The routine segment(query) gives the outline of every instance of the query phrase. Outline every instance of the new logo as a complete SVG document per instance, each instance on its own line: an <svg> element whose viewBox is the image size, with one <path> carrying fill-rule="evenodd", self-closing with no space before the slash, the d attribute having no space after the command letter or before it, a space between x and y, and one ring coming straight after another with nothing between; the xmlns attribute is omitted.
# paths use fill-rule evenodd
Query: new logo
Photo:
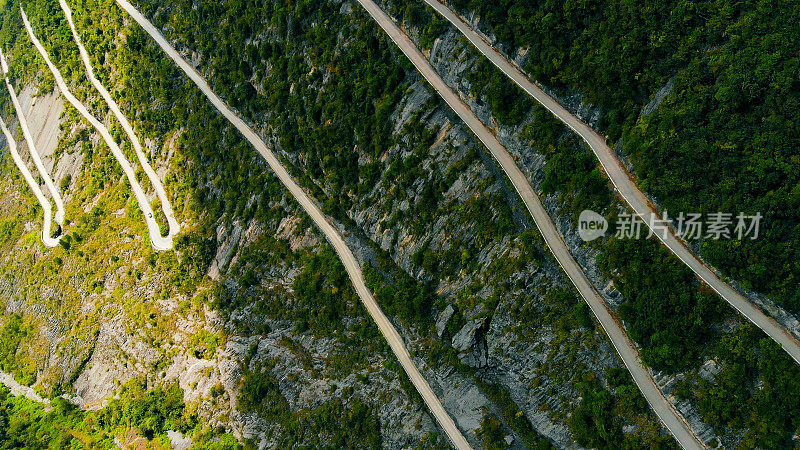
<svg viewBox="0 0 800 450"><path fill-rule="evenodd" d="M586 242L594 240L605 235L605 234L608 229L608 222L603 216L591 210L583 210L579 216L578 229L580 237Z"/></svg>

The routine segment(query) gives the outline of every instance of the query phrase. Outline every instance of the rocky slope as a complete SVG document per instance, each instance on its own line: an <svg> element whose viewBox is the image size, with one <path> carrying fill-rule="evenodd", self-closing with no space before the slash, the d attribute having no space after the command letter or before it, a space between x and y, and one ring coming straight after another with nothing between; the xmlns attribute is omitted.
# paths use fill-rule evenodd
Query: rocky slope
<svg viewBox="0 0 800 450"><path fill-rule="evenodd" d="M296 423L324 423L317 414L339 401L352 412L365 403L378 422L382 447L444 446L445 442L354 296L331 250L284 193L261 160L111 2L94 0L75 10L77 27L97 40L85 42L99 73L142 134L184 229L173 253L151 253L120 173L105 149L68 107L62 115L43 75L34 64L14 74L27 91L43 90L36 103L59 139L54 151L43 153L65 191L72 222L65 226L66 245L48 252L37 243L33 231L17 224L36 220L32 201L4 156L0 209L0 293L4 325L17 313L32 331L11 351L20 364L3 368L48 396L69 392L86 408L101 408L129 378L145 379L149 387L177 379L187 404L208 424L268 448L335 443L334 420L316 434L297 434ZM476 448L492 444L491 421L500 422L499 440L518 448L542 438L559 448L578 448L575 419L592 415L592 401L605 398L603 423L618 440L670 444L630 386L610 345L572 291L493 161L352 1L330 1L312 5L290 2L284 11L271 3L246 28L235 23L236 2L220 2L201 12L189 2L137 3L225 97L276 146L303 184L337 221L364 267L371 288L406 340L417 363L451 415ZM47 10L54 2L47 0L27 11L50 47L57 48L79 94L114 130L115 122L81 77L75 49L59 37L67 24ZM475 62L451 32L433 44L430 57L450 83L471 90L466 71ZM521 128L497 126L498 133L538 185L544 178L544 158L518 138ZM601 289L608 286L594 263L595 250L579 245L568 216L559 214L559 198L547 200L571 246ZM15 42L12 57L21 60L33 54L26 41ZM487 124L494 121L480 98L468 99ZM361 109L341 105L343 93L365 100ZM315 35L325 19L337 35ZM358 123L377 123L362 135Z"/></svg>

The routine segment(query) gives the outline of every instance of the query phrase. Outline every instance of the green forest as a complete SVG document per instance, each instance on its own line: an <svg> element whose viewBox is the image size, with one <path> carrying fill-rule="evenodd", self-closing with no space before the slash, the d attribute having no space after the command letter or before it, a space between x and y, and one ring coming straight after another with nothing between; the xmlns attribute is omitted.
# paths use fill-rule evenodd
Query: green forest
<svg viewBox="0 0 800 450"><path fill-rule="evenodd" d="M300 2L290 5L258 5L243 1L193 7L180 1L165 9L149 3L142 8L156 23L169 24L169 38L199 51L206 72L227 75L210 80L215 89L249 118L264 120L276 134L281 150L290 155L303 155L294 172L305 186L324 202L324 212L347 223L348 213L380 176L393 182L389 195L400 201L415 182L428 174L421 164L437 134L416 118L404 127L402 143L391 132L389 115L409 84L419 77L363 11L344 17L337 12L338 6L325 2ZM455 252L437 254L435 249L423 249L412 257L414 262L439 277L471 270L470 256L505 234L515 234L507 199L496 195L457 207L463 221L478 224L474 239ZM431 327L431 307L438 302L430 282L414 280L396 266L388 254L376 266L366 265L364 275L385 310L407 325ZM435 220L435 208L449 209L440 201L462 167L468 167L478 154L472 154L452 168L439 169L448 174L427 189L412 215L388 211L390 218L384 225L389 230L403 225L415 230ZM609 394L610 408L602 411L587 405L586 419L622 427L619 413L648 426L628 439L655 442L660 432L635 407L621 413L612 406L621 402L616 392ZM560 322L565 332L582 330L581 326L592 323L585 308L574 308L576 300L572 294L553 297L553 302L568 311ZM295 38L248 43L248 37L257 33L256 20L281 37L289 33ZM396 144L413 148L411 156L380 163L374 160ZM526 420L504 420L505 424L523 435L531 435L530 442L540 442ZM495 282L505 287L514 267L497 262ZM340 38L325 31L330 28L341 28L352 20L354 28L345 46ZM265 390L274 385L263 372L253 372L253 382ZM338 318L337 302L328 301L320 313ZM208 17L224 17L221 30L203 26ZM238 95L249 88L243 81L253 76L257 96ZM315 283L319 291L308 299L327 295L325 284ZM269 406L253 404L256 409L264 407L274 412L283 407L269 401ZM507 288L498 290L488 303L494 305ZM487 208L502 210L498 218L485 214ZM175 21L177 15L199 20ZM360 164L357 159L359 155L371 162ZM535 251L525 258L541 258ZM590 426L587 437L599 429ZM576 422L576 432L583 426ZM244 10L246 14L231 13Z"/></svg>
<svg viewBox="0 0 800 450"><path fill-rule="evenodd" d="M420 236L442 214L451 214L449 225L469 223L471 235L445 250L426 243L410 257L411 270L398 266L395 240L387 252L370 243L377 259L363 268L367 283L391 319L423 336L414 351L477 379L498 410L486 415L476 436L488 448L504 448L504 436L512 429L530 448L551 448L506 392L459 362L454 350L435 336L433 318L448 303L436 290L441 281L478 272L475 281L452 295L462 310L483 301L488 315L509 297L517 322L551 324L560 347L567 357L548 364L569 364L582 343L589 347L604 339L584 303L556 278L534 287L512 277L530 265L539 266L548 258L538 235L515 222L513 201L489 179L474 187L479 193L463 202L446 201L446 193L465 171L481 161L483 150L474 144L464 158L445 168L424 164L441 131L424 121L443 106L436 96L400 130L394 130L392 112L420 77L355 2L345 15L340 2L231 0L223 2L184 1L136 5L180 47L192 50L216 91L273 141L293 175L347 230L360 230L352 216L361 203L381 203L380 231L405 227ZM576 91L603 110L598 126L631 160L640 185L668 211L764 212L762 235L757 241L696 242L704 257L746 288L768 293L776 302L800 311L800 217L800 158L798 154L798 11L790 3L718 2L481 1L450 0L461 11L477 11L508 53L529 48L525 68L535 79L564 92ZM326 245L320 252L296 251L268 234L253 242L219 284L203 277L217 250L215 230L220 221L257 220L274 228L296 208L260 157L205 101L137 26L124 28L126 52L112 47L119 25L78 15L78 26L90 29L85 43L95 57L118 69L119 103L127 105L144 135L153 138L182 129L166 183L175 206L190 222L172 254L148 254L149 271L167 274L156 297L191 296L201 287L214 286L195 298L247 333L267 334L270 327L255 320L238 322L237 313L251 304L255 317L291 322L295 331L358 348L347 353L337 347L327 362L339 375L370 379L358 373L374 355L391 355L361 306L335 253ZM696 404L705 421L723 433L740 433L742 448L786 448L800 427L798 367L757 329L737 321L732 310L653 240L635 242L611 239L595 243L599 269L627 299L617 311L649 367L671 374L689 373L675 394ZM134 428L149 441L165 443L166 430L180 430L208 448L232 448L239 444L221 430L204 428L176 385L148 388L135 379L100 413L85 413L56 398L52 412L0 390L0 431L15 436L9 447L40 447L46 442L108 446L121 431ZM559 208L568 215L589 208L615 216L618 205L592 154L568 130L481 59L467 75L474 97L484 97L500 124L522 127L520 138L547 158L541 189L558 197ZM312 446L325 440L332 448L381 447L379 405L355 396L321 403L317 408L293 412L272 373L273 361L249 362L243 365L238 407L280 426L280 446ZM562 399L562 418L579 445L595 448L673 448L623 368L597 373L577 363L566 377L576 396ZM79 199L87 202L106 188L115 193L69 224L62 246L35 264L55 278L55 257L82 267L81 290L99 294L104 281L89 270L115 271L124 264L105 247L97 232L122 233L104 222L108 212L129 207L130 199L109 181L122 176L103 148L83 148L91 161ZM36 364L22 344L34 332L30 320L13 314L0 332L0 367L28 385L36 381ZM55 1L25 4L36 28L48 36L64 73L82 79L77 54ZM0 42L17 60L13 78L28 81L43 67L21 48L17 14L4 14ZM407 0L403 20L422 28L421 43L426 49L449 27L419 1ZM290 297L268 292L268 268L282 263L297 270ZM481 269L475 257L504 239L513 242L510 253ZM653 93L674 79L673 91L652 115L639 116ZM13 220L0 222L0 243L14 242L24 231ZM214 352L219 344L213 334L195 338L195 357ZM693 374L710 357L724 368L711 381ZM85 0L79 8L118 11L110 0ZM395 364L404 393L421 405L403 371ZM444 334L450 338L466 320L459 311ZM311 366L302 348L289 339L280 342ZM371 196L376 184L388 188L383 200ZM406 151L404 157L386 156L395 145ZM391 207L406 200L414 204L405 212ZM124 282L137 284L143 275L131 272ZM419 446L441 444L434 434ZM413 197L419 180L425 180L420 196ZM79 290L65 287L75 299ZM312 227L306 218L298 228Z"/></svg>
<svg viewBox="0 0 800 450"><path fill-rule="evenodd" d="M183 392L175 383L146 390L141 380L132 379L120 389L119 396L98 412L84 412L62 398L53 399L51 408L19 396L11 396L7 388L0 386L0 449L27 448L55 449L66 448L118 448L114 436L142 436L146 441L122 442L127 445L139 446L149 441L149 448L169 448L168 430L192 436L196 449L217 450L239 449L243 447L234 437L203 426L194 413L187 410L183 402Z"/></svg>
<svg viewBox="0 0 800 450"><path fill-rule="evenodd" d="M175 331L172 320L151 312L156 301L172 298L189 298L201 311L205 304L225 315L257 301L256 317L295 321L295 331L329 339L337 345L325 362L337 376L343 378L357 370L371 370L374 359L391 355L355 296L339 260L323 243L319 252L304 251L297 255L269 234L243 252L249 263L229 271L238 286L230 291L204 277L218 248L214 231L220 222L257 220L273 229L290 214L297 214L296 205L285 199L285 191L261 158L219 114L138 26L122 24L122 14L112 1L72 2L78 29L88 29L84 41L96 61L105 61L116 73L104 83L119 86L113 94L134 122L141 137L161 142L180 132L165 183L174 207L185 223L174 252L154 253L139 242L128 244L145 263L122 274L120 284L129 289L161 277L151 298L123 299L122 287L111 294L110 303L120 307L140 301L144 318L131 318L132 325L147 329L153 343ZM141 232L137 212L120 182L121 172L103 146L91 146L86 129L59 146L72 147L83 140L80 150L89 162L74 183L87 186L70 203L74 209L61 246L42 256L33 239L31 248L19 249L22 227L12 226L17 220L2 223L3 245L36 263L18 271L21 280L43 272L47 278L30 284L33 292L42 284L52 284L62 291L49 307L57 309L54 315L76 334L76 321L91 329L101 317L80 317L69 305L78 304L85 293L108 295L103 286L106 273L114 273L129 263L119 253L132 250L109 243L110 237L122 234L128 240ZM42 407L8 396L9 421L0 423L0 428L18 437L11 447L56 448L88 442L97 447L113 445L113 439L131 429L157 448L168 446L166 430L182 431L193 437L196 448L235 448L241 444L223 429L207 429L198 424L197 416L184 413L183 394L170 389L144 392L141 385L125 386L117 393L123 398L96 413L86 414L67 404L46 415ZM263 417L284 427L286 443L310 445L329 439L333 448L354 444L353 439L364 426L374 435L358 443L381 446L375 404L348 397L310 411L284 411ZM75 93L101 111L88 88L77 52L56 0L25 4L26 12L65 76L76 79ZM1 12L0 42L14 60L13 84L24 84L42 76L38 87L43 93L53 88L46 71L21 28L17 1ZM13 315L4 322L0 344L0 366L28 385L37 381L36 359L27 354L32 332L40 324L34 317ZM264 269L283 265L302 270L295 284L297 295L267 299L258 288L270 276ZM192 357L209 357L220 344L216 335L192 336ZM81 365L61 379L48 395L72 390L69 384L83 370ZM232 323L253 334L267 333L266 324ZM300 70L299 60L274 56L293 71ZM129 210L124 220L108 220L110 211ZM112 12L113 22L86 12L91 10ZM403 370L393 366L381 371L382 376L395 376ZM69 107L64 115L68 122L81 123ZM246 94L241 99L265 101L266 97ZM246 392L253 376L240 380ZM94 199L99 198L87 212L80 210ZM367 124L361 133L371 134L373 125ZM310 229L309 220L298 225L301 230ZM440 442L435 434L429 438L431 446ZM126 46L116 47L120 32ZM122 136L121 129L112 125L112 133ZM106 70L98 70L98 77L108 78ZM325 210L336 211L338 207L332 203ZM25 215L35 216L33 206ZM249 411L246 399L240 406ZM296 300L290 308L285 302Z"/></svg>
<svg viewBox="0 0 800 450"><path fill-rule="evenodd" d="M768 343L764 334L746 323L737 325L732 332L721 332L725 325L735 321L732 309L706 287L700 285L693 273L654 240L638 241L611 239L592 242L591 246L599 250L598 266L627 300L616 310L633 339L642 346L641 355L647 365L667 373L692 372L709 357L724 361L724 371L710 382L694 375L681 385L683 397L696 403L705 420L723 434L725 428L747 430L741 443L747 449L762 441L786 446L796 430L800 410L792 402L774 402L772 408L754 402L743 412L731 399L792 396L793 385L767 381L774 376L773 367L783 367L794 373L797 367L784 352L754 352L762 362L738 366L729 358L726 343L734 336L749 334L752 342ZM655 120L671 107L683 107L668 97L655 113L639 119L640 110L655 91L677 72L676 93L684 70L682 55L663 56L663 49L631 49L626 53L611 48L621 42L594 35L600 27L614 27L614 33L625 33L628 28L656 27L655 22L630 18L653 10L630 4L612 9L611 3L597 4L598 15L582 15L593 8L589 3L513 2L451 2L465 13L475 10L482 19L481 26L490 25L504 50L512 54L519 48L529 49L526 71L555 87L576 89L589 94L591 100L605 109L599 126L627 147L633 134L651 120ZM532 105L530 99L484 58L475 55L477 61L467 73L473 97L485 99L494 117L507 126L522 126L521 139L548 159L541 187L545 193L559 196L561 211L575 217L584 209L600 211L610 218L612 231L620 206L598 168L596 158L575 135L542 107ZM580 36L582 44L595 42L594 49L607 49L609 62L636 53L660 60L640 63L650 70L661 67L661 78L631 76L631 82L644 86L634 90L618 89L620 85L586 84L590 67L585 52L578 52L578 40L570 41L563 36ZM773 240L763 234L759 241L704 242L704 253L709 245L728 245L725 256L746 266L750 263L741 258L741 251L773 252L775 247L791 249L794 237L786 236ZM405 8L404 21L426 31L437 27L434 12L417 1L391 2L397 8ZM535 58L566 47L571 65L561 70L562 78L550 78L533 66L546 63ZM631 114L627 121L619 120L617 129L605 122L621 104L609 101L612 97L597 90L618 90L617 96L627 96ZM574 420L571 425L581 439L601 446L603 428L593 428L591 421ZM707 181L705 158L692 161L688 166L698 171L697 182ZM797 293L796 282L782 295L762 286L779 303ZM560 24L546 27L533 20L538 9ZM780 271L795 270L797 258L787 256L779 261ZM769 20L759 21L754 11L750 23L764 23L761 31L781 29ZM709 31L699 24L694 41L688 39L679 45L698 45L699 36ZM797 223L797 214L789 207L783 223ZM724 207L755 213L742 207L743 197ZM664 120L664 134L676 139L671 122ZM523 16L531 21L514 28L508 25ZM737 411L737 420L725 421L717 418L730 416L730 411ZM645 151L648 144L638 140L637 152ZM773 278L787 287L785 276ZM690 208L685 211L715 211L710 209ZM661 154L660 164L673 155ZM542 42L550 43L552 48L542 49ZM636 168L637 155L629 154ZM665 20L675 22L677 12ZM718 36L720 43L730 36ZM669 211L682 211L671 205ZM675 186L689 186L685 181Z"/></svg>
<svg viewBox="0 0 800 450"><path fill-rule="evenodd" d="M720 0L689 2L683 0L631 2L590 0L558 2L527 0L452 0L448 3L461 12L475 12L483 19L481 23L510 55L523 48L528 51L523 69L536 80L548 86L580 92L588 104L601 107L603 112L597 125L630 159L640 185L665 211L677 212L763 213L762 228L758 240L706 240L698 244L704 258L747 289L768 293L772 299L796 312L800 310L800 142L800 44L796 38L800 30L800 12L792 1L751 0L733 3ZM675 81L671 92L654 113L640 118L642 107L670 80Z"/></svg>

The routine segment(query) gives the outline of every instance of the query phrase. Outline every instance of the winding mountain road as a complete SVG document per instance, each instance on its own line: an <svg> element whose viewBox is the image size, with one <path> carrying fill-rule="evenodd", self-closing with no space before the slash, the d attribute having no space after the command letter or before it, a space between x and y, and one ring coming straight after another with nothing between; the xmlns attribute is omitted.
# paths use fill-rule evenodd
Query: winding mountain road
<svg viewBox="0 0 800 450"><path fill-rule="evenodd" d="M23 23L31 40L51 71L62 94L69 102L100 134L121 166L130 184L141 210L144 215L149 234L152 247L157 251L169 250L173 248L172 236L162 237L159 226L155 221L153 211L147 198L137 180L135 172L119 146L114 140L106 126L91 114L87 109L69 90L60 72L51 61L47 52L34 33L24 10L20 8Z"/></svg>
<svg viewBox="0 0 800 450"><path fill-rule="evenodd" d="M518 167L513 158L494 135L439 76L426 58L386 13L371 0L357 0L367 11L408 58L422 75L489 150L503 169L523 201L552 253L602 326L635 382L653 410L683 448L688 449L699 449L703 446L684 419L664 396L640 360L638 351L620 324L612 314L607 305L592 285L581 268L572 256L564 241L523 172Z"/></svg>
<svg viewBox="0 0 800 450"><path fill-rule="evenodd" d="M173 209L159 177L150 165L139 140L132 126L108 91L96 77L88 53L83 45L73 21L72 12L65 0L59 0L60 6L64 12L84 65L86 74L90 82L100 94L111 110L127 134L131 142L140 164L148 177L160 201L164 215L167 219L169 228L168 236L174 236L179 232L180 226L174 215Z"/></svg>
<svg viewBox="0 0 800 450"><path fill-rule="evenodd" d="M600 162L606 174L624 200L636 214L640 216L648 227L655 223L658 228L652 230L665 246L726 301L779 344L796 362L800 363L800 341L774 319L766 314L748 299L725 282L690 250L681 239L676 236L673 229L669 228L667 233L663 235L663 222L657 211L641 190L637 187L611 147L607 144L606 139L570 112L530 80L520 69L486 41L483 37L452 10L437 0L423 0L458 29L477 49L514 82L538 102L579 135L589 146Z"/></svg>
<svg viewBox="0 0 800 450"><path fill-rule="evenodd" d="M56 212L53 220L60 226L62 225L65 217L65 210L63 200L50 175L45 167L36 147L34 138L30 131L24 112L13 87L8 77L9 69L8 63L2 50L0 50L0 62L7 89L18 117L18 120L28 147L31 158L46 186L50 192L56 207Z"/></svg>
<svg viewBox="0 0 800 450"><path fill-rule="evenodd" d="M36 180L28 169L18 152L16 142L12 134L2 119L0 119L0 128L5 136L12 158L18 168L22 173L24 178L29 185L44 211L43 226L41 238L45 246L53 248L58 245L60 238L52 238L52 208L50 202L45 196Z"/></svg>
<svg viewBox="0 0 800 450"><path fill-rule="evenodd" d="M33 388L21 384L15 380L12 374L6 372L0 371L0 383L9 389L9 393L14 396L26 397L29 400L46 405L50 405L51 401L47 398L42 398Z"/></svg>
<svg viewBox="0 0 800 450"><path fill-rule="evenodd" d="M118 5L130 15L156 42L162 49L187 75L199 88L215 107L253 146L262 156L279 179L286 187L323 233L337 252L360 298L412 382L432 413L455 447L459 449L467 449L471 448L468 442L457 427L426 380L416 367L399 334L380 308L366 285L360 268L353 254L338 231L327 219L316 204L293 179L264 141L216 94L207 82L172 46L154 25L147 20L132 4L125 0L117 0Z"/></svg>

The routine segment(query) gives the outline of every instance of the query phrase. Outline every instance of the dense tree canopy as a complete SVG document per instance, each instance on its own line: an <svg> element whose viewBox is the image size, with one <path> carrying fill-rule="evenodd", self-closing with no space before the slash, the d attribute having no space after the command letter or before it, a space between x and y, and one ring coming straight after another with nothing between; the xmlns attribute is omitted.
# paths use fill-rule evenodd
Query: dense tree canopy
<svg viewBox="0 0 800 450"><path fill-rule="evenodd" d="M573 88L586 95L586 102L603 108L599 126L612 140L621 140L623 150L630 158L643 189L671 212L761 212L765 216L759 240L702 242L702 254L707 260L747 287L771 294L775 301L796 311L800 310L800 145L800 44L797 39L800 13L792 1L753 0L733 3L720 0L689 2L681 0L639 2L587 0L575 1L505 0L494 2L475 0L453 0L448 2L461 12L476 12L508 53L527 49L525 70L537 80L551 86ZM641 118L642 107L670 80L675 80L671 93L654 113Z"/></svg>

